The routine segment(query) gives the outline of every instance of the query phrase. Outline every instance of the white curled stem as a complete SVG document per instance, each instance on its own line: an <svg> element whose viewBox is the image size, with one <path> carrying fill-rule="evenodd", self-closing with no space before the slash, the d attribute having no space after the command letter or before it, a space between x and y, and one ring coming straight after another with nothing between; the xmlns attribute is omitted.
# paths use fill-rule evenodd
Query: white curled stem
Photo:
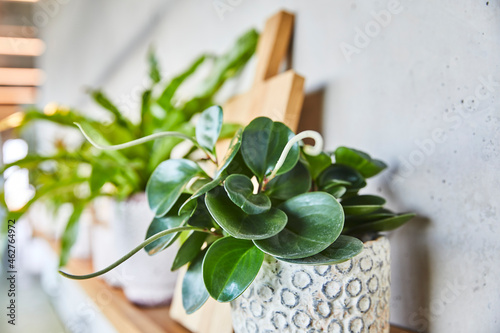
<svg viewBox="0 0 500 333"><path fill-rule="evenodd" d="M312 156L316 156L320 154L323 150L324 142L323 138L320 133L312 130L308 130L300 133L293 137L286 145L280 156L276 165L268 179L273 179L276 175L279 170L283 165L290 151L295 143L300 142L303 144L301 141L306 138L312 138L315 142L314 146L304 145L303 149L305 153Z"/></svg>
<svg viewBox="0 0 500 333"><path fill-rule="evenodd" d="M191 141L195 146L199 147L198 143L191 137L179 132L162 132L156 133L134 140L121 144L105 146L100 144L96 142L87 134L83 128L78 122L73 123L78 127L86 139L95 147L102 150L119 150L139 145L144 143L150 141L163 137L169 137L167 136L176 137Z"/></svg>

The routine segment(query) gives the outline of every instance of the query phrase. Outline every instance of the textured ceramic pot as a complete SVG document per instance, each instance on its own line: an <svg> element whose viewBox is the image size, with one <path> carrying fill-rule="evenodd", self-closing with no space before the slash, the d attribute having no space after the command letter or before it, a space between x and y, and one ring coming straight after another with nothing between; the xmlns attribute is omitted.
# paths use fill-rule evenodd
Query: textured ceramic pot
<svg viewBox="0 0 500 333"><path fill-rule="evenodd" d="M377 240L365 242L364 250L360 254L346 262L337 265L311 266L292 264L278 261L268 255L257 277L244 294L231 303L233 324L235 333L274 332L389 332L390 268L390 249L388 239L380 236Z"/></svg>
<svg viewBox="0 0 500 333"><path fill-rule="evenodd" d="M154 306L168 303L173 296L178 272L171 272L170 269L178 249L178 244L174 244L156 255L150 256L143 250L131 257L121 265L121 276L120 281L125 294L130 301L143 306ZM154 216L148 206L145 193L139 193L124 201L116 203L114 226L116 230L115 239L117 249L120 255L127 253L145 239L146 232Z"/></svg>

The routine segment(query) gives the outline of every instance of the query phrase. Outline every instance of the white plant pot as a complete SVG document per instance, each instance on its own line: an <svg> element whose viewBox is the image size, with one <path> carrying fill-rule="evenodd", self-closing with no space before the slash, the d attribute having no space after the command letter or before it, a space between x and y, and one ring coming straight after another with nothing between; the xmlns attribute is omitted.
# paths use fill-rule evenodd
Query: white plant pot
<svg viewBox="0 0 500 333"><path fill-rule="evenodd" d="M143 250L140 251L121 265L121 280L124 293L130 301L143 306L154 306L169 303L174 292L178 272L171 272L170 269L178 249L178 244L174 244L156 255L150 256ZM154 216L147 203L145 193L139 193L124 201L116 203L115 220L114 224L116 231L115 237L117 251L121 257L140 243L144 241L147 230Z"/></svg>
<svg viewBox="0 0 500 333"><path fill-rule="evenodd" d="M42 234L50 239L61 239L73 210L72 204L67 203L63 204L55 213L45 202L36 202L30 209L27 215L30 224L35 231ZM88 209L85 209L82 213L78 222L78 236L71 249L70 256L74 258L86 259L90 257L91 253L90 240L90 230L92 222L92 218Z"/></svg>
<svg viewBox="0 0 500 333"><path fill-rule="evenodd" d="M91 230L91 238L92 262L94 271L100 270L110 265L119 258L119 254L116 248L116 242L115 238L116 233L114 224L116 220L114 217L115 203L114 199L107 197L100 197L94 200L93 205L94 216L95 220ZM122 287L121 278L123 274L121 272L122 268L120 266L99 277L108 284L114 287Z"/></svg>
<svg viewBox="0 0 500 333"><path fill-rule="evenodd" d="M380 237L376 240L365 242L364 250L360 254L346 262L330 266L309 266L285 263L268 256L255 280L242 296L231 303L233 324L235 333L274 332L368 332L389 333L389 321L390 279L390 247L386 237Z"/></svg>

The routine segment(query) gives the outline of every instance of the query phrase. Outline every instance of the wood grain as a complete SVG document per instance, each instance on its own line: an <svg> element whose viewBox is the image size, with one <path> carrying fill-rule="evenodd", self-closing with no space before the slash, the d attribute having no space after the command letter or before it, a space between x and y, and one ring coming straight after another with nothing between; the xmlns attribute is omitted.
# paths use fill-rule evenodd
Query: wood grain
<svg viewBox="0 0 500 333"><path fill-rule="evenodd" d="M232 98L224 105L224 122L246 125L256 117L265 116L274 120L283 122L295 132L297 129L304 96L304 78L291 70L278 74L282 62L288 50L293 29L294 15L285 11L281 11L269 18L262 33L259 38L256 55L258 59L253 87L247 92ZM192 315L187 315L183 309L181 300L182 296L181 288L183 273L180 273L170 314L186 327L197 333L232 333L232 327L229 304L221 304L211 299L200 309ZM229 144L229 139L224 142L219 142L217 146L217 156L224 156Z"/></svg>

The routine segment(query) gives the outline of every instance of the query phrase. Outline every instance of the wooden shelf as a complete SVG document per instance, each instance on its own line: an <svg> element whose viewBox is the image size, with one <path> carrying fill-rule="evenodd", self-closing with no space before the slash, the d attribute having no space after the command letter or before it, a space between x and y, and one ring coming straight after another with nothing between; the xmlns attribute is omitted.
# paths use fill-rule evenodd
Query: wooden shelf
<svg viewBox="0 0 500 333"><path fill-rule="evenodd" d="M137 306L128 301L121 289L111 287L101 279L97 278L86 280L76 280L87 295L114 327L118 332L137 333L193 333L187 329L170 317L170 306L164 306L152 308L146 308ZM70 273L77 275L84 275L94 272L90 259L76 259L70 259L65 269ZM46 240L55 252L59 254L59 243L49 239L43 235L35 235ZM389 333L415 333L412 331L408 330L392 325Z"/></svg>
<svg viewBox="0 0 500 333"><path fill-rule="evenodd" d="M126 332L137 333L141 332L156 333L189 333L191 332L169 317L169 313L170 307L166 306L154 308L141 308L130 303L120 289L113 288L109 286L101 279L95 278L94 279L78 281L81 286L89 297L109 320L118 332ZM71 259L67 267L68 271L74 274L87 274L93 271L90 260ZM412 332L398 327L392 326L390 333L410 333Z"/></svg>
<svg viewBox="0 0 500 333"><path fill-rule="evenodd" d="M102 280L98 278L77 281L82 288L99 309L108 319L118 332L137 333L143 332L160 333L189 333L189 331L169 317L169 306L165 306L153 308L141 308L129 302L126 298L123 292L119 289L111 287ZM72 259L68 264L66 269L73 274L87 274L92 272L92 266L90 260Z"/></svg>

